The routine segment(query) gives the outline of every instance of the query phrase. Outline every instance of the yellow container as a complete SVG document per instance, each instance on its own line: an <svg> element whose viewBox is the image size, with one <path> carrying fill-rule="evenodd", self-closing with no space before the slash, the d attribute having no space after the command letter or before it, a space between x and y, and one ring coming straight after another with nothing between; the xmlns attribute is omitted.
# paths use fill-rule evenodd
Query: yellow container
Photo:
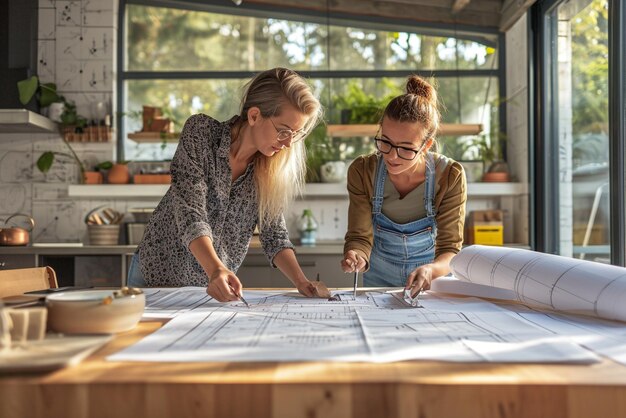
<svg viewBox="0 0 626 418"><path fill-rule="evenodd" d="M501 246L503 245L503 225L500 223L494 223L489 225L479 225L475 224L473 228L474 236L474 244L486 245Z"/></svg>

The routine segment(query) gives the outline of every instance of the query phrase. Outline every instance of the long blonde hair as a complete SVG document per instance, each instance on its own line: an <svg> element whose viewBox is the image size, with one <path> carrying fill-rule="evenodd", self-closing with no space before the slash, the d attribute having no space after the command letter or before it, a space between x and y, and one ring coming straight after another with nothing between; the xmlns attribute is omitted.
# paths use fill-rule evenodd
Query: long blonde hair
<svg viewBox="0 0 626 418"><path fill-rule="evenodd" d="M245 86L240 112L242 124L246 119L248 111L251 107L258 107L262 117L267 118L280 115L284 104L290 104L308 117L307 121L302 129L306 137L320 120L322 115L322 108L318 100L313 94L311 88L305 80L294 71L284 68L274 68L260 73ZM255 158L255 179L259 209L259 221L262 225L264 222L277 219L291 200L302 192L304 186L306 169L306 153L303 139L271 157L267 157L259 152Z"/></svg>

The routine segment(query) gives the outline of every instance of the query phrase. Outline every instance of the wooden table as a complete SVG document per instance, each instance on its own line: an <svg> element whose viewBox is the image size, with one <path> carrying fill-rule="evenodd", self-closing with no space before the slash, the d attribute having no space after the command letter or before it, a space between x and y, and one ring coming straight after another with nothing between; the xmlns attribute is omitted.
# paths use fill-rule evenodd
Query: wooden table
<svg viewBox="0 0 626 418"><path fill-rule="evenodd" d="M133 363L105 361L105 357L137 341L162 326L163 322L142 322L135 330L118 335L113 341L77 366L46 374L0 376L0 418L103 417L128 418L157 417L304 417L380 418L389 417L460 417L493 418L542 417L557 418L626 417L626 367L607 360L595 365L534 365L476 364L412 361L387 364L310 362L286 363Z"/></svg>

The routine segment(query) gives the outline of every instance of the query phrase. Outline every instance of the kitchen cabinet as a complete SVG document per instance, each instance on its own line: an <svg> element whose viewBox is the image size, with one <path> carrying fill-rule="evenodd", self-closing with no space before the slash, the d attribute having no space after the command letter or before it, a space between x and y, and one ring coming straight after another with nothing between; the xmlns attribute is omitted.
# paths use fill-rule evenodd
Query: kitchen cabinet
<svg viewBox="0 0 626 418"><path fill-rule="evenodd" d="M4 254L0 253L0 270L5 270L37 267L37 257L33 254L24 254L18 255Z"/></svg>
<svg viewBox="0 0 626 418"><path fill-rule="evenodd" d="M24 268L46 266L52 267L57 274L59 286L70 286L74 285L87 286L120 286L125 283L128 263L137 246L61 246L57 244L49 246L42 245L35 246L11 247L0 247L0 269Z"/></svg>
<svg viewBox="0 0 626 418"><path fill-rule="evenodd" d="M42 246L0 247L0 269L8 269L50 266L56 271L60 286L120 286L126 284L127 272L130 261L136 249L136 245L92 246ZM346 286L341 279L348 278L339 270L343 247L342 243L333 242L329 244L320 244L314 247L296 246L297 257L308 279L314 280L318 272L321 278L329 287ZM271 267L261 248L251 247L238 273L245 287L262 287L275 288L289 286L289 280L277 269Z"/></svg>
<svg viewBox="0 0 626 418"><path fill-rule="evenodd" d="M309 280L315 280L318 273L321 279L329 288L334 287L348 287L352 286L351 278L344 274L341 269L340 264L342 257L342 249L335 254L302 254L297 256L299 262L302 269ZM248 254L239 270L237 274L245 287L249 288L253 287L268 288L282 288L290 286L290 281L280 270L270 266L264 254Z"/></svg>

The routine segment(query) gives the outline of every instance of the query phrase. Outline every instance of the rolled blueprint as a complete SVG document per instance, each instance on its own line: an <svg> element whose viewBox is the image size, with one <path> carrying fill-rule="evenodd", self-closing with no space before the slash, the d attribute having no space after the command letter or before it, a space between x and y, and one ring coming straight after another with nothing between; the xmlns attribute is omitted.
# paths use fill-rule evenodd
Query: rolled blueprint
<svg viewBox="0 0 626 418"><path fill-rule="evenodd" d="M451 270L458 279L470 282L513 291L519 301L527 304L555 310L596 316L607 319L626 321L626 268L521 249L473 245L463 249L451 260Z"/></svg>

